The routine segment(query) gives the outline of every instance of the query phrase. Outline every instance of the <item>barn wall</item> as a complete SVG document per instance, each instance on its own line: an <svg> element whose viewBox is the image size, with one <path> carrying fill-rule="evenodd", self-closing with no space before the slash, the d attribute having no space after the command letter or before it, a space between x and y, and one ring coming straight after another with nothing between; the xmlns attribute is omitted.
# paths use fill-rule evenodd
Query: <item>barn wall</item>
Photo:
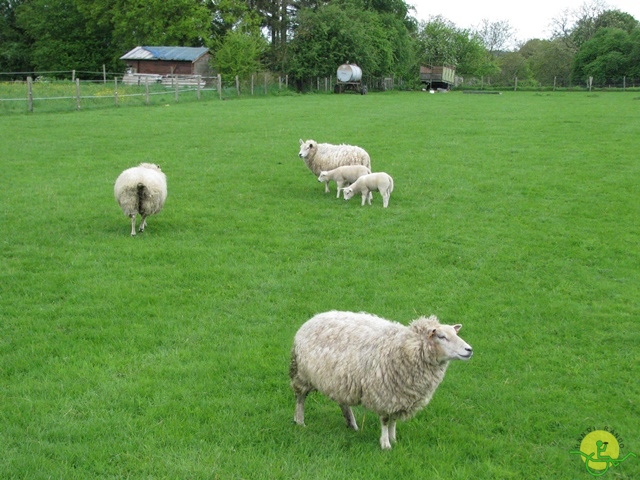
<svg viewBox="0 0 640 480"><path fill-rule="evenodd" d="M194 64L189 61L184 62L176 61L148 60L140 60L136 61L129 61L128 63L130 67L135 68L136 73L145 74L152 74L167 75L171 74L184 75L190 75L195 74Z"/></svg>

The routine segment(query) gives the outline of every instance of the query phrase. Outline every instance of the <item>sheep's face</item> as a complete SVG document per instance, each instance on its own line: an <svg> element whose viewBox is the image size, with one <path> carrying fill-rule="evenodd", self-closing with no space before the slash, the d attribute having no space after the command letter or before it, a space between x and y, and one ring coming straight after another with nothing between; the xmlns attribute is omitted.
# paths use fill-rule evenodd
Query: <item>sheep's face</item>
<svg viewBox="0 0 640 480"><path fill-rule="evenodd" d="M319 176L318 179L319 182L324 182L328 181L327 174L327 172L325 171L321 171Z"/></svg>
<svg viewBox="0 0 640 480"><path fill-rule="evenodd" d="M353 189L354 188L348 187L344 189L343 188L344 199L347 200L348 200L354 196L354 192Z"/></svg>
<svg viewBox="0 0 640 480"><path fill-rule="evenodd" d="M305 142L301 140L300 139L300 143L301 147L299 153L299 157L305 159L309 157L314 152L317 147L316 143L312 140L309 140Z"/></svg>
<svg viewBox="0 0 640 480"><path fill-rule="evenodd" d="M441 325L431 328L428 334L430 339L435 343L438 354L438 360L441 362L451 360L469 360L473 353L472 347L457 335L462 325Z"/></svg>

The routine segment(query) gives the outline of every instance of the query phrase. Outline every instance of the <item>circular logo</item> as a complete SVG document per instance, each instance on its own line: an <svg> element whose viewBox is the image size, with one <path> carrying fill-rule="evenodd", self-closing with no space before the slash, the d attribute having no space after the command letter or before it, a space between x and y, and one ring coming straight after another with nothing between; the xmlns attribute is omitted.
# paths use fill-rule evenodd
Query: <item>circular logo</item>
<svg viewBox="0 0 640 480"><path fill-rule="evenodd" d="M617 460L620 454L620 448L617 439L609 432L602 430L595 430L586 435L583 439L580 445L580 451L584 454L582 457L583 462L589 461L588 467L593 470L601 471L608 469L611 460Z"/></svg>

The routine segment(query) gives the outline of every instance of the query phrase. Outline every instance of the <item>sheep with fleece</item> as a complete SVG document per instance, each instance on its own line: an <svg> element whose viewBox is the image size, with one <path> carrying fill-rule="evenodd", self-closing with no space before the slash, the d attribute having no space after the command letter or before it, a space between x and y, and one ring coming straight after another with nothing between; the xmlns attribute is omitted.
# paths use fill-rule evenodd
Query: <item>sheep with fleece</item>
<svg viewBox="0 0 640 480"><path fill-rule="evenodd" d="M343 166L327 171L323 170L318 177L318 181L327 183L330 181L335 181L337 185L337 198L340 198L340 192L343 188L355 182L360 177L371 173L371 170L367 167L363 165L346 165L348 166Z"/></svg>
<svg viewBox="0 0 640 480"><path fill-rule="evenodd" d="M348 187L343 189L344 199L348 200L353 197L356 193L361 193L362 197L362 206L366 205L364 200L368 200L368 204L371 205L372 196L371 191L379 191L383 199L383 207L387 209L389 202L390 196L394 186L393 178L385 172L375 172L361 177Z"/></svg>
<svg viewBox="0 0 640 480"><path fill-rule="evenodd" d="M472 348L457 335L462 325L441 325L435 316L417 318L408 327L370 314L338 311L330 311L313 316L299 329L294 338L290 369L291 385L296 397L294 421L304 427L304 403L308 394L316 390L336 401L340 406L348 427L358 429L351 406L360 404L379 415L381 423L381 449L389 449L396 440L396 421L410 418L427 405L441 381L451 360L468 360L472 355Z"/></svg>
<svg viewBox="0 0 640 480"><path fill-rule="evenodd" d="M143 232L146 226L146 218L161 211L167 197L167 188L166 177L158 165L149 163L141 163L140 165L123 171L118 177L114 186L114 195L124 214L131 218L131 235L135 237L136 215L141 214L141 222L138 231Z"/></svg>
<svg viewBox="0 0 640 480"><path fill-rule="evenodd" d="M324 143L318 143L313 140L304 141L300 139L300 147L299 156L315 176L319 176L322 171L328 171L336 168L340 166L351 165L362 165L371 169L371 161L368 153L362 147L340 144L342 145L335 145ZM328 181L325 181L325 193L329 193Z"/></svg>

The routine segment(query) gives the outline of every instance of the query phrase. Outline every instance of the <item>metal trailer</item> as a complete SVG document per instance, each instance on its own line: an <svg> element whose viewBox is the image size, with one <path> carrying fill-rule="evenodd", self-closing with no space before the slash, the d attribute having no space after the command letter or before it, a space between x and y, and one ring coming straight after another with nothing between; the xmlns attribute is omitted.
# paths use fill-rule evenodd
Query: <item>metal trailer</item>
<svg viewBox="0 0 640 480"><path fill-rule="evenodd" d="M336 84L334 87L334 93L342 93L348 91L353 91L365 95L367 92L367 87L361 83L362 75L362 70L355 64L346 63L340 66L337 71L337 79Z"/></svg>
<svg viewBox="0 0 640 480"><path fill-rule="evenodd" d="M455 86L455 68L450 66L423 66L420 67L420 79L421 83L426 84L427 88L438 88L449 89L453 86Z"/></svg>

